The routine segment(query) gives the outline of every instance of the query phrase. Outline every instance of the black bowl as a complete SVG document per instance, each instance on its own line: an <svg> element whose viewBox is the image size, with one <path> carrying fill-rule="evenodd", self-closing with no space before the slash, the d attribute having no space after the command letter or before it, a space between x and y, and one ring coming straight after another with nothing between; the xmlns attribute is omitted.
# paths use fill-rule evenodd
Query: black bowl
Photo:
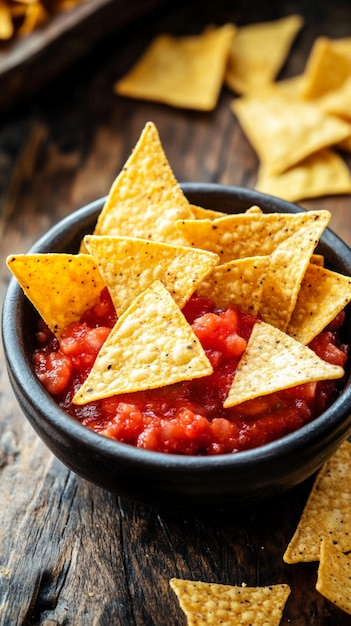
<svg viewBox="0 0 351 626"><path fill-rule="evenodd" d="M293 433L274 442L255 449L233 454L206 457L170 455L141 449L100 436L76 422L58 407L36 378L31 367L31 361L38 315L16 282L12 277L5 299L2 322L3 341L10 380L21 409L40 437L55 455L77 474L109 491L138 501L174 506L240 506L253 503L287 490L311 476L335 451L351 430L351 399L350 378L334 404L318 418ZM203 183L182 185L183 190L191 203L231 213L241 212L255 203L265 212L280 212L295 213L303 210L290 203L247 189ZM76 252L83 236L92 231L105 199L100 199L77 211L63 220L46 234L31 248L31 252ZM329 228L322 237L318 250L325 256L329 268L351 276L351 251Z"/></svg>

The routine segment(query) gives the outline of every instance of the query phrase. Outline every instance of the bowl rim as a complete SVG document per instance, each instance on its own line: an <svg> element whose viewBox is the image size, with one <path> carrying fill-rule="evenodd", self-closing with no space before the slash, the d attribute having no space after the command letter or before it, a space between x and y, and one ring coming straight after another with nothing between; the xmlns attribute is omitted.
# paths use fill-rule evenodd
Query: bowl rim
<svg viewBox="0 0 351 626"><path fill-rule="evenodd" d="M347 405L351 406L351 381L346 384L344 391L324 413L295 431L269 443L238 453L200 456L194 455L180 455L147 450L104 437L81 424L62 410L39 382L30 366L29 357L18 350L18 339L15 325L12 321L13 310L18 310L27 299L15 278L11 277L5 296L2 314L2 336L9 376L21 390L29 404L34 404L40 408L40 413L51 426L67 435L75 443L89 447L92 452L102 453L113 459L118 458L150 467L168 469L181 472L196 468L199 472L226 468L234 465L243 469L248 466L268 463L273 457L275 461L298 449L302 453L316 437L323 441L324 435L338 427L342 430L344 426L340 423L348 412ZM263 197L267 206L273 211L285 209L289 212L299 212L305 210L292 203L246 188L216 183L181 183L185 195L194 193L226 194L230 197L233 193L252 204L259 204ZM68 215L52 227L29 248L28 253L47 251L49 239L52 243L59 240L63 225L67 230L83 218L92 220L92 216L102 209L106 196L93 201ZM351 269L351 250L329 227L320 238L331 245L337 242L350 256L350 271ZM35 400L31 391L35 387ZM341 413L344 417L340 420Z"/></svg>

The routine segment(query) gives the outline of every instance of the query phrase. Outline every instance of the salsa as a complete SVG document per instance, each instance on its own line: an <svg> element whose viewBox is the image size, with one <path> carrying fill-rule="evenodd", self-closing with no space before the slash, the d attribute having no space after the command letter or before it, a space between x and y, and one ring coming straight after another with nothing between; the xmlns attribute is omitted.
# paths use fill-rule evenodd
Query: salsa
<svg viewBox="0 0 351 626"><path fill-rule="evenodd" d="M223 409L223 402L228 392L240 358L244 351L254 324L259 322L255 317L234 307L218 311L210 299L193 295L182 311L200 341L213 367L213 374L204 378L182 382L156 389L119 395L79 406L72 403L72 399L86 378L101 347L117 319L115 311L107 289L105 288L95 306L84 314L79 322L68 324L59 342L45 324L40 320L37 336L37 348L32 356L36 375L61 408L85 426L103 435L122 442L151 450L184 455L213 455L237 452L261 446L296 430L322 413L334 400L340 388L340 381L325 381L305 384L247 401L231 408ZM343 367L347 359L348 347L339 339L345 313L341 312L327 328L311 342L310 347L324 360Z"/></svg>

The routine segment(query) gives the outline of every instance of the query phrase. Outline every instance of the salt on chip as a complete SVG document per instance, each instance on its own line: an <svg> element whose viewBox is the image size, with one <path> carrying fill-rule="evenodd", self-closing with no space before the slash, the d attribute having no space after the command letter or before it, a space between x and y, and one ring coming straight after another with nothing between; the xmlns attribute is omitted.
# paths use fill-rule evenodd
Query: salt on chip
<svg viewBox="0 0 351 626"><path fill-rule="evenodd" d="M319 211L306 211L303 215L299 229L279 244L270 255L270 264L265 279L259 312L263 320L285 331L288 325L296 303L301 283L310 261L312 255L322 234L329 222L331 215L329 211L323 210Z"/></svg>
<svg viewBox="0 0 351 626"><path fill-rule="evenodd" d="M304 199L329 195L343 194L347 194L351 193L351 176L349 168L339 154L330 149L326 148L313 154L281 174L275 175L267 173L264 165L260 165L255 189L284 199L289 201L294 202Z"/></svg>
<svg viewBox="0 0 351 626"><path fill-rule="evenodd" d="M197 289L197 293L200 297L203 296L211 298L217 307L224 310L234 304L243 310L256 315L259 310L265 277L269 264L269 256L258 256L234 260L221 265L214 267L210 273L201 283Z"/></svg>
<svg viewBox="0 0 351 626"><path fill-rule="evenodd" d="M277 246L302 227L309 219L310 211L293 214L281 213L260 213L256 208L243 213L230 215L214 220L182 220L177 222L176 226L189 245L200 248L204 248L219 255L222 264L231 260L245 257L271 254Z"/></svg>
<svg viewBox="0 0 351 626"><path fill-rule="evenodd" d="M168 291L160 281L155 281L149 288L140 294L118 320L102 347L86 380L73 398L73 402L79 405L118 394L157 388L185 380L189 380L209 375L214 371L198 339Z"/></svg>
<svg viewBox="0 0 351 626"><path fill-rule="evenodd" d="M245 97L234 100L231 104L232 110L237 117L244 131L268 174L277 175L284 172L309 156L324 148L334 145L348 138L351 133L351 125L344 121L331 115L325 114L315 103L306 100L288 99L283 93L275 92L265 92L258 97Z"/></svg>
<svg viewBox="0 0 351 626"><path fill-rule="evenodd" d="M341 552L347 552L351 550L351 464L351 443L345 440L334 454L319 470L294 534L283 556L284 562L291 564L301 562L319 561L320 557L320 551L322 539L330 539Z"/></svg>
<svg viewBox="0 0 351 626"><path fill-rule="evenodd" d="M79 320L82 314L95 304L101 291L105 286L96 264L90 255L82 254L49 253L47 254L24 254L12 255L7 258L7 266L16 278L26 295L54 334L59 338L63 330L69 323Z"/></svg>
<svg viewBox="0 0 351 626"><path fill-rule="evenodd" d="M236 586L171 578L170 586L177 596L180 606L187 618L187 626L203 626L207 624L233 626L278 626L281 621L285 605L291 590L287 584L277 584L261 587Z"/></svg>
<svg viewBox="0 0 351 626"><path fill-rule="evenodd" d="M232 44L225 79L226 85L235 92L240 94L259 89L264 85L273 81L285 62L292 44L303 23L303 18L296 14L273 21L251 24L238 28L237 32Z"/></svg>
<svg viewBox="0 0 351 626"><path fill-rule="evenodd" d="M351 277L329 270L312 262L307 269L301 285L295 307L293 312L286 332L293 337L302 343L307 344L323 330L351 300Z"/></svg>
<svg viewBox="0 0 351 626"><path fill-rule="evenodd" d="M177 107L208 111L213 109L216 105L223 80L231 43L237 28L232 24L226 24L222 27L207 29L199 35L179 37L163 34L157 36L130 72L116 83L115 90L120 95L135 98L162 102Z"/></svg>
<svg viewBox="0 0 351 626"><path fill-rule="evenodd" d="M230 389L223 406L228 408L249 400L309 382L341 378L344 374L344 368L330 364L321 359L310 349L273 326L264 322L257 322L254 326L245 351L240 360Z"/></svg>
<svg viewBox="0 0 351 626"><path fill-rule="evenodd" d="M336 606L345 612L351 615L351 554L347 555L343 553L328 539L323 539L321 544L320 559L316 588L319 592Z"/></svg>
<svg viewBox="0 0 351 626"><path fill-rule="evenodd" d="M218 256L208 251L136 238L97 236L85 236L84 242L96 262L108 288L119 317L136 297L147 288L156 280L160 280L172 295L181 310L202 280L218 262Z"/></svg>
<svg viewBox="0 0 351 626"><path fill-rule="evenodd" d="M105 204L98 218L94 233L96 235L113 235L137 237L180 244L185 242L177 231L174 225L177 219L187 219L192 217L189 203L183 193L172 171L161 144L158 132L153 122L148 122L145 126L135 147L122 170L113 184Z"/></svg>

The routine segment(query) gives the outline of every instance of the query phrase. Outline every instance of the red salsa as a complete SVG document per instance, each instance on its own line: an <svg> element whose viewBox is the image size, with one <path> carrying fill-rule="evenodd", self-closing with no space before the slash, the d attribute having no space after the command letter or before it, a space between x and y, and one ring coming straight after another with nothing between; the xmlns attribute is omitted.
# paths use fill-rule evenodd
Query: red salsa
<svg viewBox="0 0 351 626"><path fill-rule="evenodd" d="M212 300L194 295L182 311L198 337L213 367L213 374L204 378L186 381L157 389L120 395L89 403L83 406L74 405L71 400L87 376L102 345L116 321L116 314L107 290L104 288L96 305L85 313L79 322L70 323L59 343L44 323L40 322L37 337L38 346L33 355L34 368L37 376L62 409L90 429L121 442L152 450L183 455L212 455L236 452L260 446L294 431L320 414L333 402L340 388L340 381L326 381L306 384L248 401L228 409L223 409L223 402L228 392L240 358L245 348L256 318L233 307L223 311L215 309ZM344 366L347 358L347 346L340 341L339 332L345 316L343 311L322 333L311 342L310 346L321 358L334 364Z"/></svg>

